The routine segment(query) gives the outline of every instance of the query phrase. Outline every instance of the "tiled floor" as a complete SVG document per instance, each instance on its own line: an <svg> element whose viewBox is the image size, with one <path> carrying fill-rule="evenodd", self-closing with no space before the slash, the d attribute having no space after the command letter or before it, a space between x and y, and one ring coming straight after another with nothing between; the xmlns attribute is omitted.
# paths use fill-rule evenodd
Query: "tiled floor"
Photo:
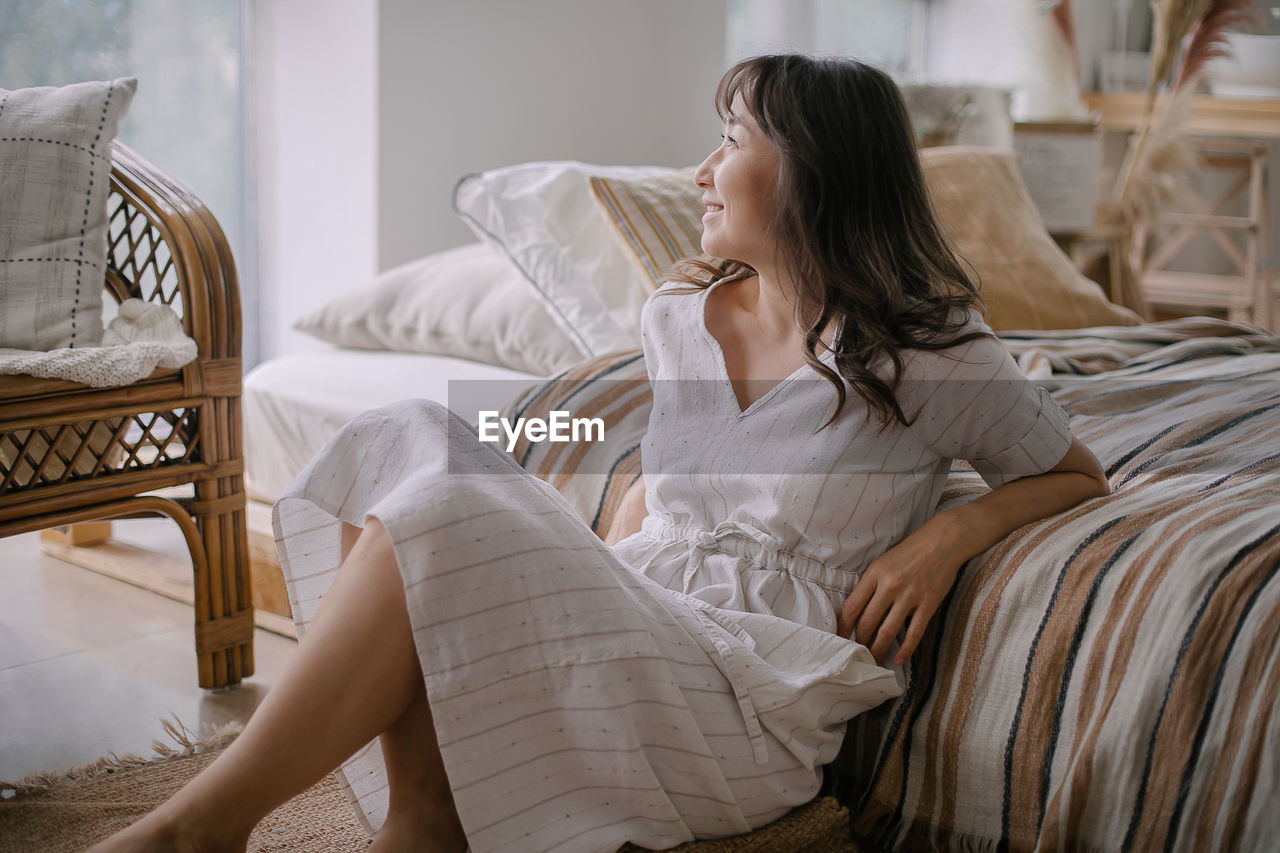
<svg viewBox="0 0 1280 853"><path fill-rule="evenodd" d="M175 716L191 730L232 721L244 722L278 676L296 642L258 629L255 636L255 674L238 687L213 691L197 687L191 607L41 554L38 533L0 539L0 780L15 780L35 770L57 770L89 761L110 751L151 755L150 742L165 736L160 719ZM117 523L125 538L154 540L162 550L182 551L176 526L158 520Z"/></svg>

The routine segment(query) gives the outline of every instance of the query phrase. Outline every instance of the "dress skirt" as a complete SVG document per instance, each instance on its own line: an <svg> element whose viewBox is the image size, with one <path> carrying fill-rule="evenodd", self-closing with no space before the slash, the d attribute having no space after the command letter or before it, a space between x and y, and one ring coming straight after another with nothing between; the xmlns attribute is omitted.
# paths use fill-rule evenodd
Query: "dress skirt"
<svg viewBox="0 0 1280 853"><path fill-rule="evenodd" d="M811 628L819 647L830 642L821 670L801 678L780 677L760 643L729 617L682 593L668 590L623 561L591 531L553 487L529 474L494 446L480 442L469 425L439 404L411 400L365 414L350 422L306 468L274 508L275 534L300 639L339 567L342 521L359 526L376 516L393 542L440 748L462 825L473 851L612 851L627 841L662 850L693 839L739 834L763 825L816 795L823 764L835 757L847 718L899 691L897 684L860 646ZM337 776L369 833L382 825L389 801L385 769L376 739L345 762Z"/></svg>

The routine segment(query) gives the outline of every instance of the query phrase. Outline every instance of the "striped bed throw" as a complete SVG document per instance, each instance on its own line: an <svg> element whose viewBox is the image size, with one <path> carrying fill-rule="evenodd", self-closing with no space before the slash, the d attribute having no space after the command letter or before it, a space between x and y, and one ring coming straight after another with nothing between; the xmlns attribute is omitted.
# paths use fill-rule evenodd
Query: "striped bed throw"
<svg viewBox="0 0 1280 853"><path fill-rule="evenodd" d="M1103 461L1114 493L1021 529L967 564L909 666L904 695L851 721L842 753L827 773L827 789L850 808L854 832L867 849L908 850L1273 850L1280 833L1280 505L1280 340L1245 326L1202 319L1137 326L1001 335L1025 371L1050 389L1071 417L1072 430ZM608 442L585 449L543 444L514 451L528 470L556 484L597 531L606 530L616 501L639 473L639 445L649 403L642 357L634 352L601 357L560 375L508 407L528 416L556 408L603 413ZM942 509L972 499L987 488L966 464L956 463L942 499Z"/></svg>
<svg viewBox="0 0 1280 853"><path fill-rule="evenodd" d="M597 534L604 537L625 492L641 474L640 442L646 430L652 398L644 358L638 350L601 355L570 368L533 387L505 407L499 415L513 422L520 417L547 418L552 411L570 411L573 417L602 418L606 441L573 443L531 442L522 436L511 451L515 459L529 472L554 485Z"/></svg>

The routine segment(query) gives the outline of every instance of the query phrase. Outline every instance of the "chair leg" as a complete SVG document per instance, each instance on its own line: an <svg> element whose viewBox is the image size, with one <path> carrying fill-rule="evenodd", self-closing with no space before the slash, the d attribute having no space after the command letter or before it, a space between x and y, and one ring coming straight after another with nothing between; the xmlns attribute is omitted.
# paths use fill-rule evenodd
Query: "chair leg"
<svg viewBox="0 0 1280 853"><path fill-rule="evenodd" d="M246 500L241 477L237 475L196 482L195 498L185 504L199 526L203 560L192 559L195 567L195 643L198 662L199 685L205 689L235 685L254 672L253 645L254 628L249 547L245 510Z"/></svg>

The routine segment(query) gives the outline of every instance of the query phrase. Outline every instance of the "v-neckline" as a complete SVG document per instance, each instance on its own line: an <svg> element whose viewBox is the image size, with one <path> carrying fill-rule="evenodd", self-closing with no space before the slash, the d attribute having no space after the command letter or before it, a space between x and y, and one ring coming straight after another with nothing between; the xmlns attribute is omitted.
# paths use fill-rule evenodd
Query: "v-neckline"
<svg viewBox="0 0 1280 853"><path fill-rule="evenodd" d="M744 276L718 278L698 294L699 301L697 310L698 324L700 331L713 349L721 378L727 388L729 398L737 419L741 419L756 411L782 388L812 368L807 361L786 377L778 381L743 409L739 401L728 370L726 360L720 343L710 331L706 321L706 312L709 293L714 288L725 282L737 280ZM831 350L823 350L818 357L829 364L829 357L834 355Z"/></svg>

